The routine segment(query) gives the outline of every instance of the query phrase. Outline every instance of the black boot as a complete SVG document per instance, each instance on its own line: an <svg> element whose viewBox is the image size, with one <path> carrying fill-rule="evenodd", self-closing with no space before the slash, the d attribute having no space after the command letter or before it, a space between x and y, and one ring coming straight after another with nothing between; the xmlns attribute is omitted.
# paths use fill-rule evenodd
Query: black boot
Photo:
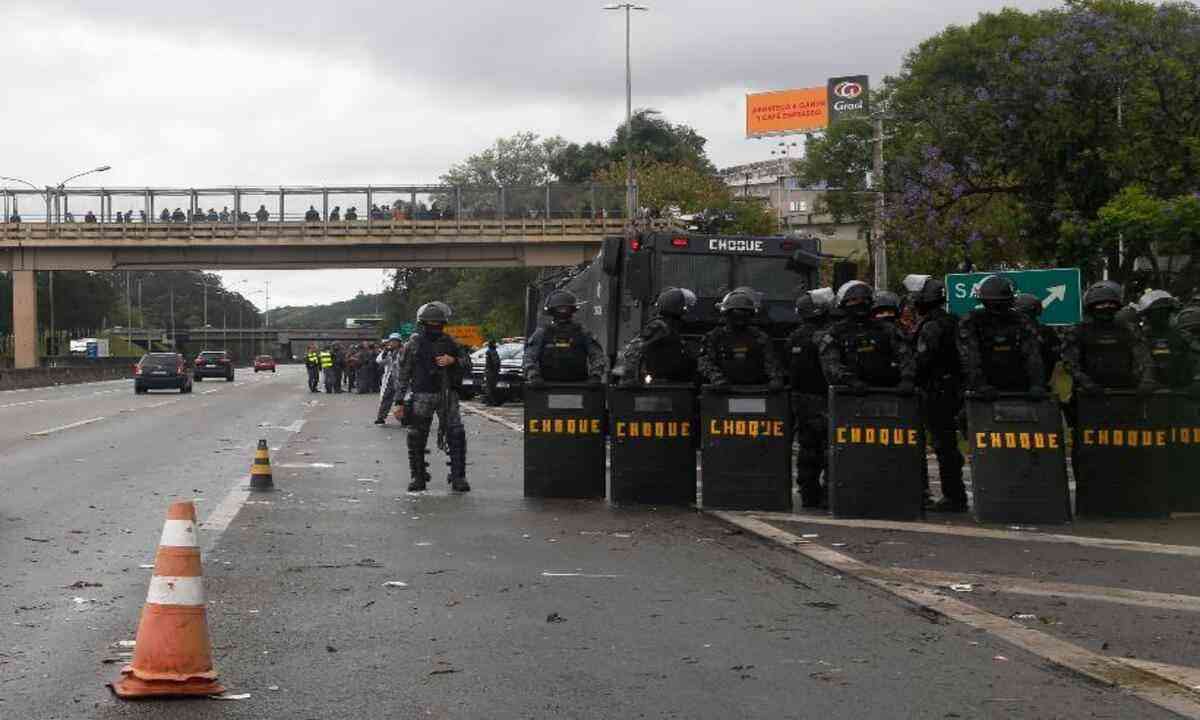
<svg viewBox="0 0 1200 720"><path fill-rule="evenodd" d="M408 491L415 492L424 491L430 478L425 458L429 428L429 424L416 421L409 428L407 435L407 441L409 456L411 481L408 487Z"/></svg>
<svg viewBox="0 0 1200 720"><path fill-rule="evenodd" d="M450 475L448 479L451 489L456 492L469 492L471 488L465 477L466 455L467 450L466 443L465 429L461 427L449 429L447 439L449 447L450 463Z"/></svg>

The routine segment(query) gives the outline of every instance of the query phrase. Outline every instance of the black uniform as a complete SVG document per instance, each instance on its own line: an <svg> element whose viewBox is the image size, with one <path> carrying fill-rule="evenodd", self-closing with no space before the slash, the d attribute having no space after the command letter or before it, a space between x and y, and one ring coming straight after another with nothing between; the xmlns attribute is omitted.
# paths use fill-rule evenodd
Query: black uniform
<svg viewBox="0 0 1200 720"><path fill-rule="evenodd" d="M937 457L943 497L958 505L966 505L967 499L962 474L964 459L958 445L959 416L962 405L962 367L958 347L959 323L957 317L948 313L939 305L922 313L916 331L916 346L914 356L917 384L925 393L924 413L926 426Z"/></svg>
<svg viewBox="0 0 1200 720"><path fill-rule="evenodd" d="M1088 316L1078 325L1069 329L1063 347L1063 362L1073 379L1076 391L1086 393L1107 389L1135 389L1140 386L1151 387L1155 385L1153 364L1140 330L1135 326L1112 321L1100 321Z"/></svg>
<svg viewBox="0 0 1200 720"><path fill-rule="evenodd" d="M550 325L539 329L528 339L523 361L527 381L533 383L542 382L567 382L602 381L607 365L602 349L596 339L584 327L572 320L556 320Z"/></svg>
<svg viewBox="0 0 1200 720"><path fill-rule="evenodd" d="M785 346L795 430L799 449L796 480L804 506L810 507L820 504L822 493L819 479L827 467L828 411L828 385L821 367L819 351L819 339L829 323L824 317L804 321L787 339Z"/></svg>
<svg viewBox="0 0 1200 720"><path fill-rule="evenodd" d="M1174 327L1156 327L1152 324L1147 324L1144 333L1151 366L1154 378L1160 385L1174 389L1183 389L1191 386L1196 368L1196 362L1186 336Z"/></svg>
<svg viewBox="0 0 1200 720"><path fill-rule="evenodd" d="M631 339L624 351L624 370L623 383L630 385L639 383L648 375L653 382L682 383L694 382L696 375L696 358L687 346L681 333L681 321L673 317L659 316L647 323L637 337Z"/></svg>
<svg viewBox="0 0 1200 720"><path fill-rule="evenodd" d="M1029 392L1033 387L1044 388L1045 372L1042 359L1038 329L1030 318L1013 310L1001 313L992 313L985 309L976 309L959 324L958 345L964 379L971 390L988 389L1015 392Z"/></svg>
<svg viewBox="0 0 1200 720"><path fill-rule="evenodd" d="M489 403L496 404L497 400L496 392L501 363L500 357L497 350L494 345L489 345L485 355L485 388L486 398Z"/></svg>
<svg viewBox="0 0 1200 720"><path fill-rule="evenodd" d="M424 455L434 416L438 416L441 434L445 435L446 449L450 458L450 480L465 480L466 454L467 450L465 430L462 423L457 390L472 367L469 355L450 335L425 331L411 338L401 352L391 378L394 388L394 402L399 405L411 400L411 412L407 437L411 476L414 482L427 482L429 477ZM443 354L455 357L455 363L440 369L434 360Z"/></svg>
<svg viewBox="0 0 1200 720"><path fill-rule="evenodd" d="M884 387L895 387L903 383L912 384L915 376L910 345L894 323L853 315L849 315L831 325L819 342L820 358L825 378L832 385L845 385L861 391L869 386Z"/></svg>
<svg viewBox="0 0 1200 720"><path fill-rule="evenodd" d="M760 329L749 325L734 327L727 323L712 330L704 336L700 355L697 363L699 372L707 382L714 384L753 385L772 384L782 386L783 372L768 335Z"/></svg>

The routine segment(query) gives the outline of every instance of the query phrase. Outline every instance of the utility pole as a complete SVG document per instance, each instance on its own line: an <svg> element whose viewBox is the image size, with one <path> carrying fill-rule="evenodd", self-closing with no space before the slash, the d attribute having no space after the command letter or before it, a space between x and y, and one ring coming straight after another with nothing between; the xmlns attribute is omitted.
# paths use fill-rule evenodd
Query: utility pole
<svg viewBox="0 0 1200 720"><path fill-rule="evenodd" d="M626 236L633 236L635 214L638 206L637 185L634 175L634 168L632 142L633 129L632 124L631 80L631 12L635 10L640 11L648 11L649 7L627 2L603 6L607 10L624 10L626 23L625 43L626 89L626 136L625 141L627 180L626 185Z"/></svg>
<svg viewBox="0 0 1200 720"><path fill-rule="evenodd" d="M887 251L883 228L883 215L885 207L883 147L883 116L877 113L873 118L873 166L872 173L875 192L875 208L872 226L874 277L874 285L877 290L886 289L888 276Z"/></svg>

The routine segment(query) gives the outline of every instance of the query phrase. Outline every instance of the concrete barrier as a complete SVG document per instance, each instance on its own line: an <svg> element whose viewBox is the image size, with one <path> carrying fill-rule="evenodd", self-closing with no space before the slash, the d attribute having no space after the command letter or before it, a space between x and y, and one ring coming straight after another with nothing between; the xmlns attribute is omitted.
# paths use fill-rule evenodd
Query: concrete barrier
<svg viewBox="0 0 1200 720"><path fill-rule="evenodd" d="M132 377L131 362L118 365L108 365L77 367L64 367L17 369L0 369L0 391L7 390L52 386L67 384L75 384Z"/></svg>

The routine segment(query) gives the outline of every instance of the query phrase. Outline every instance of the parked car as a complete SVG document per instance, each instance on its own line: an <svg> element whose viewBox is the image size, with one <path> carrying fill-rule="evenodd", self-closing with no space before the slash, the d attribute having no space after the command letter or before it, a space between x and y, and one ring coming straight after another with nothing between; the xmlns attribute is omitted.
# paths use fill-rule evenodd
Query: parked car
<svg viewBox="0 0 1200 720"><path fill-rule="evenodd" d="M198 355L194 362L194 375L195 381L200 382L206 377L222 377L229 382L234 381L235 373L231 355L225 350L205 350Z"/></svg>
<svg viewBox="0 0 1200 720"><path fill-rule="evenodd" d="M507 342L497 345L497 351L500 357L501 365L497 383L497 397L493 399L496 404L501 404L509 400L520 396L523 388L524 376L523 366L524 346L523 342ZM486 388L485 375L486 363L485 359L486 347L471 354L472 372L470 377L464 378L463 385L463 395L469 398L484 393Z"/></svg>
<svg viewBox="0 0 1200 720"><path fill-rule="evenodd" d="M135 394L142 394L152 389L177 389L182 393L192 393L193 377L192 370L183 356L177 353L149 353L144 355L134 367L134 384Z"/></svg>
<svg viewBox="0 0 1200 720"><path fill-rule="evenodd" d="M270 355L258 355L254 361L254 372L257 373L260 371L271 371L272 373L276 372L276 362L274 357Z"/></svg>

